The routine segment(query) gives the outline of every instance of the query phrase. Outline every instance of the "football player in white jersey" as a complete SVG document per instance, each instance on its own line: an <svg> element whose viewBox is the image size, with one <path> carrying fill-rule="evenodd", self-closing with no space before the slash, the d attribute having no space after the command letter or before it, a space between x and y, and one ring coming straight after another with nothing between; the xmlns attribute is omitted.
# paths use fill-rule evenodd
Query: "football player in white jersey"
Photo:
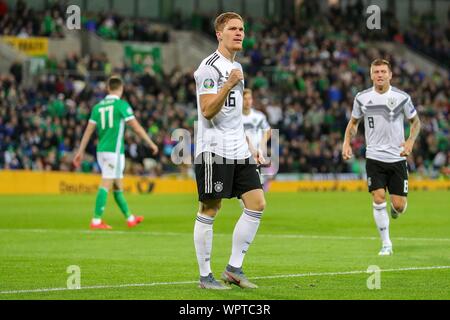
<svg viewBox="0 0 450 320"><path fill-rule="evenodd" d="M244 288L258 288L255 284L249 281L242 270L244 257L257 232L265 205L264 195L257 170L257 166L249 150L242 121L242 113L244 82L242 67L235 59L236 53L241 50L244 37L244 24L241 16L231 11L218 16L215 21L215 29L219 48L212 54L203 60L194 74L197 91L198 125L197 132L195 167L196 180L200 203L194 229L194 240L200 275L200 287L208 289L229 289L230 287L216 280L212 273L210 264L213 236L213 223L223 198L239 197L243 200L245 207L234 229L231 254L228 264L222 274L222 280L227 284L234 284Z"/></svg>
<svg viewBox="0 0 450 320"><path fill-rule="evenodd" d="M342 150L343 159L347 160L352 157L351 140L356 134L360 119L364 117L366 147L366 167L368 187L373 197L373 214L382 242L382 248L378 255L392 255L393 251L389 233L389 218L386 208L386 187L390 195L391 209L391 216L395 219L407 210L408 172L406 157L412 153L414 143L420 131L420 120L409 95L402 91L390 85L392 74L390 63L382 59L376 59L371 64L370 73L373 87L359 93L355 96L351 118L346 129ZM411 125L409 138L405 141L404 132L404 116L408 119Z"/></svg>
<svg viewBox="0 0 450 320"><path fill-rule="evenodd" d="M247 88L248 89L244 89L243 99L243 119L244 131L250 143L249 146L254 158L258 158L258 154L267 155L267 143L271 135L271 129L266 117L263 113L253 108L253 99L252 90ZM268 185L269 179L262 168L265 164L259 167L261 182L265 191L268 191Z"/></svg>

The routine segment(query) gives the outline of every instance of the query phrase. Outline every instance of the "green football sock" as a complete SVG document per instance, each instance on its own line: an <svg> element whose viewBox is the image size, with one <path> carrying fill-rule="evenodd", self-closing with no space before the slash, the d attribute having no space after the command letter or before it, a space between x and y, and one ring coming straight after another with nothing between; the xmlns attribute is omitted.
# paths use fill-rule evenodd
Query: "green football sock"
<svg viewBox="0 0 450 320"><path fill-rule="evenodd" d="M94 218L97 219L101 219L102 216L105 208L108 194L108 190L102 187L100 187L97 194L95 207L95 211Z"/></svg>
<svg viewBox="0 0 450 320"><path fill-rule="evenodd" d="M125 198L122 190L116 190L118 191L114 191L114 198L117 204L122 212L126 218L129 218L131 214L129 210L128 205Z"/></svg>

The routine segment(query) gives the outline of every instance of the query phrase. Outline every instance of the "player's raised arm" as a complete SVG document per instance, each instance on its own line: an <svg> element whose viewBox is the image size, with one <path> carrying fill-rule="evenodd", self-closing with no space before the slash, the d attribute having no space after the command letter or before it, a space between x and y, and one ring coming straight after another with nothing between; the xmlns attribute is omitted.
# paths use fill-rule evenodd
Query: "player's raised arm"
<svg viewBox="0 0 450 320"><path fill-rule="evenodd" d="M419 134L421 126L421 123L419 118L417 114L414 117L409 120L411 125L409 138L406 141L403 145L404 148L400 155L403 156L408 156L412 152L415 141Z"/></svg>
<svg viewBox="0 0 450 320"><path fill-rule="evenodd" d="M84 156L84 153L88 143L96 127L96 123L92 121L89 121L88 125L86 128L81 141L79 149L76 154L74 158L73 163L75 167L79 167Z"/></svg>
<svg viewBox="0 0 450 320"><path fill-rule="evenodd" d="M129 125L138 136L145 141L152 151L152 154L155 155L158 153L159 149L157 145L153 142L147 134L143 127L140 124L135 118L131 119L132 120L127 121L127 125Z"/></svg>
<svg viewBox="0 0 450 320"><path fill-rule="evenodd" d="M215 94L202 94L200 97L200 105L202 114L206 119L211 120L214 116L218 114L223 106L227 97L230 92L239 82L243 80L243 74L241 70L237 69L233 69L230 73L228 80L224 84L222 88Z"/></svg>

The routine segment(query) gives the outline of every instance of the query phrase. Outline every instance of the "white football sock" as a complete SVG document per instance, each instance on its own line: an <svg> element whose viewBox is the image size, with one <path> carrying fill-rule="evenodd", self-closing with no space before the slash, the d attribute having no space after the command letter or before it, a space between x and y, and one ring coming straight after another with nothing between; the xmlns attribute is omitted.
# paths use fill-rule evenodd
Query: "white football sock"
<svg viewBox="0 0 450 320"><path fill-rule="evenodd" d="M133 222L135 219L135 217L132 213L127 219L128 222Z"/></svg>
<svg viewBox="0 0 450 320"><path fill-rule="evenodd" d="M373 203L373 211L374 219L384 246L392 246L392 243L389 236L389 217L386 208L386 202L379 204Z"/></svg>
<svg viewBox="0 0 450 320"><path fill-rule="evenodd" d="M200 276L208 276L211 272L210 261L212 248L213 234L213 226L214 218L208 216L200 213L198 213L195 223L194 230L194 241L198 263L199 265Z"/></svg>
<svg viewBox="0 0 450 320"><path fill-rule="evenodd" d="M257 232L260 223L262 212L251 210L244 208L244 211L235 226L233 234L232 249L232 253L229 261L229 265L238 268L242 267L244 257Z"/></svg>
<svg viewBox="0 0 450 320"><path fill-rule="evenodd" d="M102 220L101 219L93 218L92 220L92 224L95 225L99 225L100 224Z"/></svg>

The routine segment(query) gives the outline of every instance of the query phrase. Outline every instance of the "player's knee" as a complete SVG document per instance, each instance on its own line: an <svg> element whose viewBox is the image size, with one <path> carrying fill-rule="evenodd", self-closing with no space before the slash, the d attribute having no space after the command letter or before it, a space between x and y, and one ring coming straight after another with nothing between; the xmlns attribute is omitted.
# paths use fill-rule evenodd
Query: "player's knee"
<svg viewBox="0 0 450 320"><path fill-rule="evenodd" d="M258 205L258 210L256 211L262 211L260 212L264 211L264 210L266 206L266 202L264 198L263 198L258 202L257 207Z"/></svg>
<svg viewBox="0 0 450 320"><path fill-rule="evenodd" d="M218 210L217 210L210 208L205 210L201 213L208 216L212 218L214 218L217 214Z"/></svg>
<svg viewBox="0 0 450 320"><path fill-rule="evenodd" d="M217 215L218 209L219 208L211 207L205 207L207 208L203 208L200 213L208 216L213 218Z"/></svg>
<svg viewBox="0 0 450 320"><path fill-rule="evenodd" d="M214 202L210 203L201 203L201 207L200 210L202 214L205 214L211 217L215 217L218 211L220 210L221 206L221 202Z"/></svg>
<svg viewBox="0 0 450 320"><path fill-rule="evenodd" d="M261 212L264 211L266 204L265 199L263 198L261 198L254 201L249 205L248 209Z"/></svg>
<svg viewBox="0 0 450 320"><path fill-rule="evenodd" d="M110 190L113 184L113 180L109 179L102 179L100 186L108 190Z"/></svg>
<svg viewBox="0 0 450 320"><path fill-rule="evenodd" d="M116 179L115 179L113 183L113 190L118 191L116 190L121 190L122 188L122 184L120 180Z"/></svg>
<svg viewBox="0 0 450 320"><path fill-rule="evenodd" d="M406 208L406 202L402 201L394 201L393 200L392 205L396 212L402 213Z"/></svg>
<svg viewBox="0 0 450 320"><path fill-rule="evenodd" d="M381 204L387 201L386 200L386 199L384 194L378 193L374 193L373 196L373 200L375 204Z"/></svg>

